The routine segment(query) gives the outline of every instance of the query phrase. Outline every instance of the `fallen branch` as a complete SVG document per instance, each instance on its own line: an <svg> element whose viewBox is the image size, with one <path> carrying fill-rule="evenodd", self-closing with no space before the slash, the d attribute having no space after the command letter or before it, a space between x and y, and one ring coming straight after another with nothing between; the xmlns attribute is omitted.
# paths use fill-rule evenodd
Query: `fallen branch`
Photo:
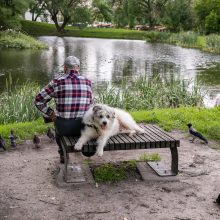
<svg viewBox="0 0 220 220"><path fill-rule="evenodd" d="M109 213L110 211L111 210L106 210L104 211L87 211L86 214L98 214Z"/></svg>
<svg viewBox="0 0 220 220"><path fill-rule="evenodd" d="M57 203L50 202L42 199L39 199L39 201L49 204L56 205L60 205L60 202L59 204Z"/></svg>
<svg viewBox="0 0 220 220"><path fill-rule="evenodd" d="M26 199L16 197L10 196L9 198L18 200L22 201L26 201Z"/></svg>

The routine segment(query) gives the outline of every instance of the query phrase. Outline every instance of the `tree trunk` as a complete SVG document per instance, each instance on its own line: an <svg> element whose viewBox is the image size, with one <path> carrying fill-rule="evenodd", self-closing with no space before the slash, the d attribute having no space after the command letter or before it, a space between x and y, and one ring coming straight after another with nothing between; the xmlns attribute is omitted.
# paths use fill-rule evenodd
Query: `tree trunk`
<svg viewBox="0 0 220 220"><path fill-rule="evenodd" d="M35 21L34 16L34 12L32 12L32 21Z"/></svg>

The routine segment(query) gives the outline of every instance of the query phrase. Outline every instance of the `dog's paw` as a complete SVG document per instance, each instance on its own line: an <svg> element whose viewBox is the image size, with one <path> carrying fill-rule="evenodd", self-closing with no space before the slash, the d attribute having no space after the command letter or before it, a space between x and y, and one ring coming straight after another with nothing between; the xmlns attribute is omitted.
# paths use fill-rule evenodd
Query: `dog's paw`
<svg viewBox="0 0 220 220"><path fill-rule="evenodd" d="M97 154L99 157L103 156L103 150L99 150L98 152L97 150Z"/></svg>
<svg viewBox="0 0 220 220"><path fill-rule="evenodd" d="M134 135L135 133L136 135L136 131L134 130L133 130L129 132L129 135L130 137Z"/></svg>
<svg viewBox="0 0 220 220"><path fill-rule="evenodd" d="M140 131L139 129L137 133L139 134L143 134L146 133L144 129L140 129Z"/></svg>
<svg viewBox="0 0 220 220"><path fill-rule="evenodd" d="M74 149L78 151L82 150L82 146L83 147L81 144L77 143L76 143L74 147Z"/></svg>

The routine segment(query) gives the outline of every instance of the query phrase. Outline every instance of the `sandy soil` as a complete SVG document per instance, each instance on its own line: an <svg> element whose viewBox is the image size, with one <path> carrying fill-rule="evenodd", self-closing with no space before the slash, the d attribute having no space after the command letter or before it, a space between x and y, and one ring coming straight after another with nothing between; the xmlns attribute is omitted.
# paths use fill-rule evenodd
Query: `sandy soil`
<svg viewBox="0 0 220 220"><path fill-rule="evenodd" d="M77 185L65 188L60 188L55 185L55 177L57 173L59 161L56 143L50 143L46 136L42 136L42 147L38 150L33 148L31 141L18 146L16 150L12 150L7 152L0 152L0 220L8 219L13 220L80 220L84 219L95 220L175 220L215 220L220 219L220 206L212 202L217 198L220 191L220 150L213 149L210 147L220 147L216 143L210 142L209 146L205 145L200 142L193 143L189 143L189 139L186 134L176 131L171 134L181 140L181 146L179 149L179 168L180 172L178 176L179 181L169 182L123 181L118 183L106 184L99 184L98 188L93 185ZM106 152L101 159L95 156L91 159L94 162L118 161L123 160L136 159L147 150L138 150L134 151ZM149 153L158 152L165 161L169 161L170 154L169 149L159 149L155 150L148 150ZM73 162L82 162L86 158L78 154L71 154L70 160Z"/></svg>

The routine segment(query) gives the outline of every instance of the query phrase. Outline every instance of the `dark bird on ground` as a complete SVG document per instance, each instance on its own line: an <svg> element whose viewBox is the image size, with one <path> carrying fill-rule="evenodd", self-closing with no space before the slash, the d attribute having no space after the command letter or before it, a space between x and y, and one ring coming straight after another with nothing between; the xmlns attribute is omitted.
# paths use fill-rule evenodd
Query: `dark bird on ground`
<svg viewBox="0 0 220 220"><path fill-rule="evenodd" d="M219 193L217 200L216 198L216 203L220 205L220 195Z"/></svg>
<svg viewBox="0 0 220 220"><path fill-rule="evenodd" d="M53 128L48 128L47 135L50 139L51 141L51 142L55 140L55 134L52 129Z"/></svg>
<svg viewBox="0 0 220 220"><path fill-rule="evenodd" d="M208 142L206 138L194 128L193 127L191 123L187 124L187 125L189 129L189 133L193 136L193 140L192 138L191 142L194 142L195 139L198 138L202 140L207 144L208 144Z"/></svg>
<svg viewBox="0 0 220 220"><path fill-rule="evenodd" d="M33 140L33 142L35 146L35 148L40 148L40 139L35 133Z"/></svg>
<svg viewBox="0 0 220 220"><path fill-rule="evenodd" d="M17 144L16 141L17 138L19 138L15 135L13 130L11 130L9 137L11 145L11 147L14 147L15 148Z"/></svg>
<svg viewBox="0 0 220 220"><path fill-rule="evenodd" d="M5 141L1 135L0 136L0 148L3 148L6 152Z"/></svg>

